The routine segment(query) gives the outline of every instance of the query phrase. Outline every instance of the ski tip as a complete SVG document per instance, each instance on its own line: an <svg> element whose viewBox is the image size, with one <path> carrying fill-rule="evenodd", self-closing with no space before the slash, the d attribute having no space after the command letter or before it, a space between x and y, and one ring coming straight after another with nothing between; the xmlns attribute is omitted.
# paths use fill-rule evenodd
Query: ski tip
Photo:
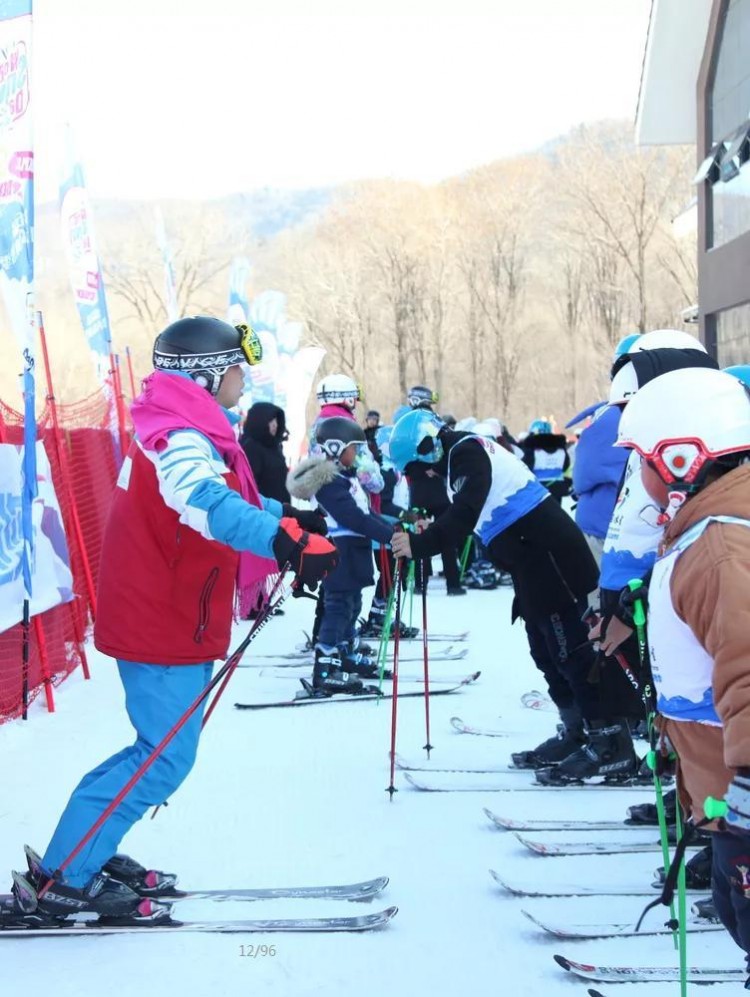
<svg viewBox="0 0 750 997"><path fill-rule="evenodd" d="M567 971L570 971L572 966L571 962L565 957L561 955L555 954L553 956L554 961L562 968Z"/></svg>

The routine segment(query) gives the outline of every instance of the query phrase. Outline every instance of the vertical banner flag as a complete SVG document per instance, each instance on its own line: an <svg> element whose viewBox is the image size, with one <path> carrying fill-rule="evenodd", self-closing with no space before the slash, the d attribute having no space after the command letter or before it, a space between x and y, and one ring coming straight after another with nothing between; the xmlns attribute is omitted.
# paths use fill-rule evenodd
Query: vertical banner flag
<svg viewBox="0 0 750 997"><path fill-rule="evenodd" d="M289 437L284 447L288 462L293 465L302 457L306 455L308 442L306 429L307 425L306 407L315 377L325 354L325 350L320 347L303 347L295 352L290 361L286 382L287 397L286 406L286 421Z"/></svg>
<svg viewBox="0 0 750 997"><path fill-rule="evenodd" d="M280 373L280 366L277 333L280 327L285 323L286 295L279 291L267 290L258 295L251 303L249 313L250 324L260 339L263 349L263 362L250 370L251 387L253 400L277 404L277 389Z"/></svg>
<svg viewBox="0 0 750 997"><path fill-rule="evenodd" d="M168 322L172 323L179 318L174 261L171 247L167 239L163 216L161 210L157 205L155 209L156 237L158 246L162 256L165 274L166 308Z"/></svg>
<svg viewBox="0 0 750 997"><path fill-rule="evenodd" d="M249 281L252 269L249 260L243 257L234 257L230 273L230 281L228 315L228 321L234 325L247 323L250 309L247 294L247 285Z"/></svg>
<svg viewBox="0 0 750 997"><path fill-rule="evenodd" d="M68 261L72 289L79 315L91 352L98 378L103 385L109 384L111 364L111 334L103 278L95 246L92 214L81 165L75 161L69 131L68 133L66 174L60 189L60 206L63 243Z"/></svg>
<svg viewBox="0 0 750 997"><path fill-rule="evenodd" d="M21 493L22 572L26 598L30 600L32 593L33 538L32 508L37 486L36 462L35 383L35 313L33 297L34 275L34 205L31 88L32 0L0 0L0 286L9 319L23 356L24 430L23 478ZM3 503L0 507L0 559L4 558L9 511Z"/></svg>

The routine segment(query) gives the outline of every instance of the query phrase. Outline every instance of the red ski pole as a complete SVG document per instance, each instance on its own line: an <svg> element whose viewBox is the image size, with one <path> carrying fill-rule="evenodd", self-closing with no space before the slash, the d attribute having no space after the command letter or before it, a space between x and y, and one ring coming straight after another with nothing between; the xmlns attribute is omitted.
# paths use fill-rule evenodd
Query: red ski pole
<svg viewBox="0 0 750 997"><path fill-rule="evenodd" d="M426 730L426 743L423 748L427 753L427 758L430 759L430 753L433 747L430 740L430 703L429 670L428 626L427 613L427 597L428 575L423 565L422 576L422 619L423 641L424 681L425 720Z"/></svg>
<svg viewBox="0 0 750 997"><path fill-rule="evenodd" d="M397 559L394 575L394 582L396 594L395 625L392 671L393 671L391 728L390 767L390 783L387 790L391 802L396 791L395 782L396 740L397 719L398 679L400 642L402 593L401 578L402 559Z"/></svg>
<svg viewBox="0 0 750 997"><path fill-rule="evenodd" d="M128 794L207 698L213 689L220 685L226 677L234 672L249 644L283 598L272 601L289 567L285 566L280 573L269 602L237 649L220 669L190 706L139 767L56 870L52 870L52 878L48 879L36 893L39 898L43 897L52 885L55 878L60 878L63 871L83 849L119 806ZM217 699L226 686L225 681L210 706L212 710Z"/></svg>

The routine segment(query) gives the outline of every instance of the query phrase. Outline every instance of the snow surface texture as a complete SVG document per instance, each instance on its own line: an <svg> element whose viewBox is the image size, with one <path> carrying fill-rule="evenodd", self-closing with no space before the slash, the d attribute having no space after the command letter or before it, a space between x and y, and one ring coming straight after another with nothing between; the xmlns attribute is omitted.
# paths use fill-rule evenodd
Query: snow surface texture
<svg viewBox="0 0 750 997"><path fill-rule="evenodd" d="M628 804L647 798L646 792L418 793L397 773L398 792L390 804L387 793L391 705L372 702L253 713L234 710L233 703L290 696L294 684L252 668L238 671L207 728L194 772L155 820L144 819L125 840L122 849L152 867L178 872L183 887L272 886L352 882L384 874L390 876L390 887L369 906L338 902L278 901L254 904L180 904L183 917L277 917L367 913L395 903L401 911L387 929L367 935L315 936L138 935L74 939L0 940L3 985L9 993L22 990L26 996L87 997L168 991L180 997L234 994L345 997L453 997L466 991L523 997L586 994L587 986L553 964L552 953L606 965L676 965L670 936L565 943L539 933L520 913L524 908L553 923L634 920L643 906L638 898L515 899L501 892L488 873L491 867L514 883L650 883L659 854L551 859L532 855L510 834L494 828L481 811L484 806L506 817L621 819ZM92 682L83 682L79 671L56 692L57 714L48 716L37 700L29 721L0 726L0 852L4 869L23 868L23 842L43 850L73 786L86 771L132 739L115 667L91 648ZM433 677L483 670L480 681L463 693L434 700L432 707L433 764L504 762L512 751L531 747L554 731L555 715L522 707L521 693L539 687L540 677L529 657L521 623L510 626L511 592L503 589L447 599L441 579L430 588L430 617L435 631L471 631L466 660L434 664ZM262 653L290 651L312 623L313 603L289 600L250 649ZM415 698L399 705L398 751L411 759L425 758L424 704ZM689 963L741 968L741 954L722 933L691 937ZM510 737L495 739L458 734L448 722L455 714L470 724L506 728ZM660 997L678 992L674 985L628 985L622 992ZM274 943L275 957L241 958L240 944ZM571 833L543 832L541 840L571 840ZM410 662L401 675L418 677L421 666ZM421 623L421 606L414 600L414 623ZM648 917L665 920L660 909Z"/></svg>

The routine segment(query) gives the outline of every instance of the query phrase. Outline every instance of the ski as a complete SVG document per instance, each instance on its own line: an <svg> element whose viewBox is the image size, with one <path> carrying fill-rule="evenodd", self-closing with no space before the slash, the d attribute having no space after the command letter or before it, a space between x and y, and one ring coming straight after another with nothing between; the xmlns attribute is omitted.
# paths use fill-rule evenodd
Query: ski
<svg viewBox="0 0 750 997"><path fill-rule="evenodd" d="M553 955L555 962L562 968L583 979L599 982L677 982L681 979L679 967L639 967L635 966L607 967L579 963L558 955ZM693 967L687 969L687 982L699 984L734 982L744 983L748 976L747 971L705 967Z"/></svg>
<svg viewBox="0 0 750 997"><path fill-rule="evenodd" d="M560 939L569 940L650 936L674 933L666 924L656 922L652 925L645 925L637 932L633 923L610 923L602 921L585 924L556 925L545 922L526 910L520 912L532 923L544 932ZM699 918L692 918L687 922L686 930L691 933L700 933L725 930L721 923Z"/></svg>
<svg viewBox="0 0 750 997"><path fill-rule="evenodd" d="M454 633L433 633L431 630L427 638L429 642L441 642L445 641L458 642L463 642L468 640L469 636L469 631ZM402 637L400 643L422 642L422 635L419 634L412 638L406 638ZM393 642L394 638L391 636L388 641Z"/></svg>
<svg viewBox="0 0 750 997"><path fill-rule="evenodd" d="M483 812L494 825L502 830L513 831L571 831L569 832L644 830L649 829L650 825L636 824L630 824L624 821L548 820L520 820L499 816L487 808L483 808Z"/></svg>
<svg viewBox="0 0 750 997"><path fill-rule="evenodd" d="M548 792L561 792L572 793L578 791L590 792L594 790L620 791L627 790L631 792L650 788L641 784L623 783L589 782L585 784L571 783L547 786L533 782L523 783L517 779L515 773L507 770L495 774L498 778L492 778L492 772L485 776L455 779L450 777L456 773L437 773L426 779L421 772L416 776L408 771L403 773L406 780L414 789L425 792ZM533 775L533 770L518 770L527 771L529 775Z"/></svg>
<svg viewBox="0 0 750 997"><path fill-rule="evenodd" d="M136 925L109 925L94 921L68 920L43 928L9 924L4 927L0 919L0 937L56 937L73 935L84 936L141 933L159 934L167 932L245 933L315 932L359 932L372 930L386 925L398 911L398 907L389 907L377 913L356 916L270 919L209 920L201 921L173 921L148 928Z"/></svg>
<svg viewBox="0 0 750 997"><path fill-rule="evenodd" d="M254 655L252 660L240 665L243 668L261 668L266 666L254 664L253 661L261 661L274 660L276 669L290 669L306 667L312 667L313 661L313 656L311 652L307 651L303 653L283 654L268 654ZM430 652L429 657L430 663L435 662L463 660L468 654L468 648L456 649L450 647L440 652ZM423 655L408 654L410 655L400 655L400 663L422 663Z"/></svg>
<svg viewBox="0 0 750 997"><path fill-rule="evenodd" d="M389 877L384 876L357 883L313 886L257 888L239 888L192 890L176 890L172 893L165 893L156 898L158 902L173 903L184 900L224 902L251 902L284 899L307 899L364 902L369 902L385 890L389 881ZM14 902L11 894L0 895L0 911Z"/></svg>
<svg viewBox="0 0 750 997"><path fill-rule="evenodd" d="M657 840L646 842L615 842L611 841L595 842L565 842L558 844L531 840L516 832L512 832L517 840L526 848L538 855L550 857L602 855L631 854L657 852L661 850L661 843ZM703 846L700 842L687 847L699 848Z"/></svg>
<svg viewBox="0 0 750 997"><path fill-rule="evenodd" d="M433 765L427 764L423 761L414 762L397 755L396 760L396 767L403 771L426 773L438 773L445 774L449 773L466 774L528 774L534 770L515 768L506 764L496 765L487 764L480 766L463 765L459 764L453 765Z"/></svg>
<svg viewBox="0 0 750 997"><path fill-rule="evenodd" d="M242 710L257 710L273 708L299 707L314 704L322 704L369 701L376 700L389 700L393 698L392 693L380 693L373 691L355 695L341 695L318 697L303 695L295 699L264 703L234 703L236 708ZM459 684L445 688L440 688L430 692L430 698L456 693L479 678L481 672L476 672L464 678ZM424 691L421 689L399 694L398 700L415 697L424 697Z"/></svg>
<svg viewBox="0 0 750 997"><path fill-rule="evenodd" d="M640 887L626 886L605 885L598 887L582 886L578 884L535 886L526 887L510 883L505 880L495 870L490 870L490 874L496 883L506 891L517 897L526 898L548 898L590 896L620 896L649 897L653 899L658 895L657 889ZM695 890L687 889L687 894L705 896L706 890Z"/></svg>
<svg viewBox="0 0 750 997"><path fill-rule="evenodd" d="M505 737L509 736L507 733L496 729L474 727L467 724L459 717L451 717L450 722L453 728L460 733L479 736L494 737Z"/></svg>
<svg viewBox="0 0 750 997"><path fill-rule="evenodd" d="M537 690L532 691L525 693L521 696L521 702L525 707L539 711L557 712L557 709L551 699L545 694Z"/></svg>

